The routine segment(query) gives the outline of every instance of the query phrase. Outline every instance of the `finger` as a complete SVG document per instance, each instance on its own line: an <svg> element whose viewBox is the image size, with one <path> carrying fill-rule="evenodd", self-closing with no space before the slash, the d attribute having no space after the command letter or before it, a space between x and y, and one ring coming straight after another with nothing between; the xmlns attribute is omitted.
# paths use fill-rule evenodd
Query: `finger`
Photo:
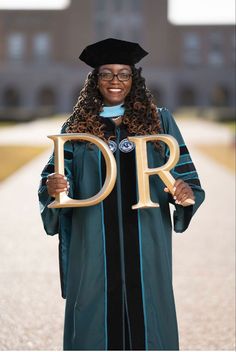
<svg viewBox="0 0 236 352"><path fill-rule="evenodd" d="M173 193L176 197L176 193L177 195L179 191L180 190L184 183L184 181L180 179L176 180L174 184L173 191L175 193Z"/></svg>
<svg viewBox="0 0 236 352"><path fill-rule="evenodd" d="M174 194L174 195L178 197L179 194L183 193L184 189L186 193L187 192L192 191L191 187L185 182L182 180L177 180L180 182L176 183L176 190Z"/></svg>
<svg viewBox="0 0 236 352"><path fill-rule="evenodd" d="M188 198L189 199L194 200L195 199L194 195L190 193L191 194L185 193L184 193L178 198L178 202L181 203L185 202Z"/></svg>
<svg viewBox="0 0 236 352"><path fill-rule="evenodd" d="M52 192L51 193L56 191L58 189L62 190L63 189L67 189L67 183L48 183L47 186L48 192Z"/></svg>
<svg viewBox="0 0 236 352"><path fill-rule="evenodd" d="M56 197L57 194L58 196L58 194L63 192L67 192L69 190L66 188L60 188L56 189L48 189L48 194L51 196Z"/></svg>
<svg viewBox="0 0 236 352"><path fill-rule="evenodd" d="M195 203L195 201L189 198L182 203L180 204L185 207L188 206L196 204Z"/></svg>
<svg viewBox="0 0 236 352"><path fill-rule="evenodd" d="M192 190L191 189L189 193L186 193L185 197L183 197L185 198L181 200L184 201L187 199L192 199L194 202L195 198L194 194Z"/></svg>
<svg viewBox="0 0 236 352"><path fill-rule="evenodd" d="M58 188L63 188L67 187L67 181L65 180L50 180L46 182L47 187Z"/></svg>
<svg viewBox="0 0 236 352"><path fill-rule="evenodd" d="M181 183L183 183L185 182L181 179L177 179L176 181L175 179L174 187L178 187Z"/></svg>
<svg viewBox="0 0 236 352"><path fill-rule="evenodd" d="M184 183L179 183L176 187L176 192L175 190L174 195L176 198L177 199L181 197L181 193L182 194L187 192L187 189Z"/></svg>
<svg viewBox="0 0 236 352"><path fill-rule="evenodd" d="M50 177L50 174L47 178L47 181L45 182L49 183L62 182L68 182L67 178L65 176L57 174L58 175L51 175Z"/></svg>
<svg viewBox="0 0 236 352"><path fill-rule="evenodd" d="M192 199L190 198L188 198L182 202L177 202L176 204L184 206L184 207L195 204L195 201Z"/></svg>
<svg viewBox="0 0 236 352"><path fill-rule="evenodd" d="M180 191L177 196L177 200L182 201L185 199L189 198L193 198L194 196L194 195L190 187L184 187L181 189L181 193Z"/></svg>
<svg viewBox="0 0 236 352"><path fill-rule="evenodd" d="M187 199L191 199L193 200L195 199L194 194L190 186L185 182L183 180L179 179L177 183L176 181L176 191L174 195L174 199L176 200L176 204L179 204L183 202Z"/></svg>
<svg viewBox="0 0 236 352"><path fill-rule="evenodd" d="M51 179L49 180L54 179L67 179L66 176L58 173L51 173L53 174L49 174L47 178L47 179Z"/></svg>
<svg viewBox="0 0 236 352"><path fill-rule="evenodd" d="M55 197L58 194L62 192L68 192L70 187L67 181L63 180L56 180L55 182L51 180L52 181L48 181L47 186L47 188L48 194Z"/></svg>
<svg viewBox="0 0 236 352"><path fill-rule="evenodd" d="M67 187L65 188L59 188L55 190L55 194L56 193L66 192L67 191Z"/></svg>

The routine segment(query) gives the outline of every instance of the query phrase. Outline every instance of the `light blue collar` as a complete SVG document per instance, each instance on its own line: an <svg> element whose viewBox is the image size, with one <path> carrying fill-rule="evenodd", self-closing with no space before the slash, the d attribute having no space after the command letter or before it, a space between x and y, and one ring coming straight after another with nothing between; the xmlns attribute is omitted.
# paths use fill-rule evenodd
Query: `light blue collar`
<svg viewBox="0 0 236 352"><path fill-rule="evenodd" d="M100 112L100 116L104 117L105 118L111 118L124 115L125 109L123 106L123 104L118 104L120 105L110 106L104 106L102 112Z"/></svg>

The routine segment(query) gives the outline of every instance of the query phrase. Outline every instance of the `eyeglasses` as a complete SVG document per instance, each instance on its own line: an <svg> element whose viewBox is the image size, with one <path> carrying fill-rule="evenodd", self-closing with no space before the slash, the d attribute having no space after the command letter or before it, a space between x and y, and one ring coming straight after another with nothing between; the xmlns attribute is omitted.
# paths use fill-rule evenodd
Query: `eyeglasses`
<svg viewBox="0 0 236 352"><path fill-rule="evenodd" d="M127 81L132 77L132 75L131 73L127 73L121 72L117 74L115 74L111 72L103 72L98 74L99 78L104 81L111 81L115 78L113 77L117 77L118 80L122 82Z"/></svg>

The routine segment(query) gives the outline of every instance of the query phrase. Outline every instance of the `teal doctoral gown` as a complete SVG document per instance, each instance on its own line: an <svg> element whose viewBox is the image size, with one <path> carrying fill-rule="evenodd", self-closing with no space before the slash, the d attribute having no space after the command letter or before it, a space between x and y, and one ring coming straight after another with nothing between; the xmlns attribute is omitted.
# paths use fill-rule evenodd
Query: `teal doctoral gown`
<svg viewBox="0 0 236 352"><path fill-rule="evenodd" d="M126 139L127 135L126 127L122 124L117 128L110 119L103 119L106 126L106 135L116 135L116 141L110 146L116 159L118 172L116 184L110 195L102 202L96 206L77 208L50 209L46 206L53 200L47 193L46 182L47 176L54 171L54 157L52 156L43 171L39 192L40 207L45 230L49 235L59 234L59 249L62 295L66 300L64 335L64 350L179 350L178 333L172 283L172 224L169 206L173 201L172 196L164 192L164 185L157 175L150 176L150 192L152 201L159 203L160 207L132 210L131 206L137 203L137 195L135 149ZM101 189L105 176L105 164L100 151L96 146L85 142L66 142L65 147L65 171L70 184L70 197L77 199L84 199L96 194ZM182 232L186 230L193 215L204 199L204 194L187 148L172 116L166 108L161 108L159 112L162 124L163 132L172 135L177 139L180 149L180 160L171 173L176 179L181 178L191 186L195 195L195 205L187 207L176 205L173 217L174 232ZM157 167L163 165L168 160L168 148L164 143L161 150L156 149L152 143L148 143L148 157L149 167Z"/></svg>

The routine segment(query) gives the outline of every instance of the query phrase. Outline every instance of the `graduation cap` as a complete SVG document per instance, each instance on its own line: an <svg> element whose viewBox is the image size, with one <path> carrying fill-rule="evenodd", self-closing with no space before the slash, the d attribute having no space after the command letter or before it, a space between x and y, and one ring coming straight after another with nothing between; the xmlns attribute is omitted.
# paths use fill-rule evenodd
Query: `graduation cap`
<svg viewBox="0 0 236 352"><path fill-rule="evenodd" d="M85 62L85 63L94 68L98 67L105 64L118 64L133 65L137 63L144 57L149 54L137 43L131 42L116 39L112 38L110 38L100 41L88 46L84 49L79 57L81 61Z"/></svg>

